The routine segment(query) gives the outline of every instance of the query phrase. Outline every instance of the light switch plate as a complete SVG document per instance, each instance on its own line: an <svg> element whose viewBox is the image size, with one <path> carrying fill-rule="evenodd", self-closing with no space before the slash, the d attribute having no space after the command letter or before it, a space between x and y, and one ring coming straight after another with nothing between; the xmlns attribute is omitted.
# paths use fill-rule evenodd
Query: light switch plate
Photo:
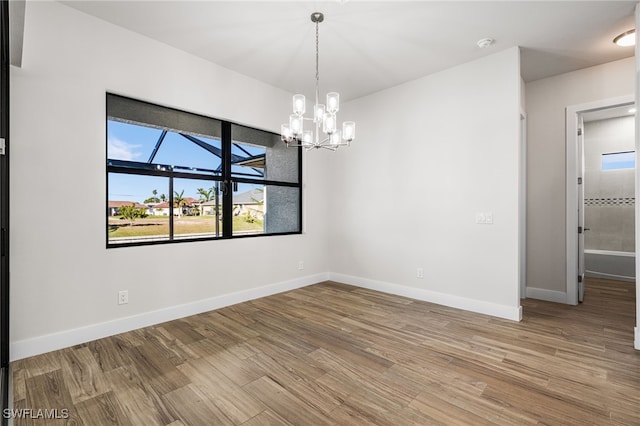
<svg viewBox="0 0 640 426"><path fill-rule="evenodd" d="M477 212L476 215L476 224L493 224L493 213L491 212Z"/></svg>

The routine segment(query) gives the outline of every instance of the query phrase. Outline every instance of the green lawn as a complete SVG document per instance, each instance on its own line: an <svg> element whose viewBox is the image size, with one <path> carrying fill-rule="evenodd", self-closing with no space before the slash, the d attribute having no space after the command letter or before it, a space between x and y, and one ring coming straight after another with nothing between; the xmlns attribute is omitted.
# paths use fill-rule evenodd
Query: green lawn
<svg viewBox="0 0 640 426"><path fill-rule="evenodd" d="M108 222L109 232L109 238L136 237L149 237L153 236L164 237L168 237L169 233L169 216L148 216L147 218L141 219L136 219L131 225L129 221L122 220L118 217L110 217ZM216 230L215 219L213 216L184 216L180 217L174 217L174 235L197 234L215 234ZM248 222L245 216L233 216L233 228L234 232L249 232L262 233L265 229L262 221L256 220L252 223ZM222 224L220 221L219 226L219 232L222 233Z"/></svg>

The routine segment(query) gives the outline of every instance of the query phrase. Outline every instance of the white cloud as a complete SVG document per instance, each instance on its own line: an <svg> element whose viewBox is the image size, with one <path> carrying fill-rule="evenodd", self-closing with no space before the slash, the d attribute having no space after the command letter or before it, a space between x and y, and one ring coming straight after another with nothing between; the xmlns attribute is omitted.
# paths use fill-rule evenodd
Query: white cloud
<svg viewBox="0 0 640 426"><path fill-rule="evenodd" d="M132 144L122 140L115 138L110 137L108 140L108 158L113 159L123 160L130 161L135 161L139 159L143 154L137 150L142 146L140 145Z"/></svg>

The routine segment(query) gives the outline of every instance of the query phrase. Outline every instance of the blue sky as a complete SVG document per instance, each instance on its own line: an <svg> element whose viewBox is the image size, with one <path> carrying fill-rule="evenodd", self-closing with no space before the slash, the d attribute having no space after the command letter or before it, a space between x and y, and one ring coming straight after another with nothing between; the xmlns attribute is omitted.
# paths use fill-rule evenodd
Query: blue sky
<svg viewBox="0 0 640 426"><path fill-rule="evenodd" d="M603 154L602 157L602 170L612 170L627 169L631 169L635 168L635 154L634 150L629 152L623 152Z"/></svg>
<svg viewBox="0 0 640 426"><path fill-rule="evenodd" d="M162 131L158 129L108 120L108 158L129 161L147 162L160 136ZM153 164L193 167L214 170L220 166L220 159L206 150L189 141L178 134L169 132L166 136L153 160ZM109 200L142 202L153 195L152 191L157 189L158 197L162 194L169 196L169 179L164 177L128 175L109 173ZM203 188L208 189L214 185L214 181L206 181L194 179L174 179L174 190L179 193L184 190L183 197L199 198L196 188ZM244 145L242 146L253 155L265 152L263 148ZM221 148L220 141L198 136L198 138L214 146ZM256 185L240 184L238 193L253 189ZM232 152L241 154L240 150L234 147ZM251 169L242 168L242 171L251 172Z"/></svg>

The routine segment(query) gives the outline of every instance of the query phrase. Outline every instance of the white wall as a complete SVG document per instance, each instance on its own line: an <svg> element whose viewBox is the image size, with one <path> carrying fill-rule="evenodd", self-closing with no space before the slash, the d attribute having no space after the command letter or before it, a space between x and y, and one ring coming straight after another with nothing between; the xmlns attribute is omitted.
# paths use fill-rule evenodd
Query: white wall
<svg viewBox="0 0 640 426"><path fill-rule="evenodd" d="M332 276L343 281L513 319L519 319L518 274L518 207L520 83L519 50L514 48L347 103L339 112L341 120L352 119L357 122L357 138L348 150L341 151L334 161L331 199L331 256ZM494 225L476 225L476 212L493 212ZM424 279L416 278L417 267L424 268Z"/></svg>
<svg viewBox="0 0 640 426"><path fill-rule="evenodd" d="M566 296L566 216L565 175L566 171L565 138L565 107L574 105L627 95L634 94L634 57L613 62L532 82L526 83L526 104L528 137L527 164L527 296L562 301Z"/></svg>
<svg viewBox="0 0 640 426"><path fill-rule="evenodd" d="M290 94L78 12L56 2L28 2L22 68L12 68L11 272L12 276L11 323L12 359L18 358L285 289L329 278L511 319L520 319L518 291L518 160L521 95L518 48L510 49L343 105L339 118L358 122L358 138L351 148L336 153L314 152L305 157L304 235L109 249L105 249L105 95L107 91L273 131L289 113ZM494 225L476 225L476 212L493 212ZM116 304L117 290L129 289L130 303L121 307ZM38 206L57 206L52 212L33 209L34 199ZM415 278L417 267L424 268L424 279ZM305 261L305 271L297 270L298 260Z"/></svg>
<svg viewBox="0 0 640 426"><path fill-rule="evenodd" d="M323 183L325 155L314 155L305 160L305 235L110 249L105 249L105 92L111 92L274 131L289 113L290 94L89 16L55 2L27 2L22 68L12 68L11 161L11 334L13 359L131 328L246 298L322 280L329 268L324 255L327 250L325 187ZM129 289L129 305L117 306L117 290ZM298 260L306 262L304 271L297 270ZM276 284L264 290L258 287Z"/></svg>

